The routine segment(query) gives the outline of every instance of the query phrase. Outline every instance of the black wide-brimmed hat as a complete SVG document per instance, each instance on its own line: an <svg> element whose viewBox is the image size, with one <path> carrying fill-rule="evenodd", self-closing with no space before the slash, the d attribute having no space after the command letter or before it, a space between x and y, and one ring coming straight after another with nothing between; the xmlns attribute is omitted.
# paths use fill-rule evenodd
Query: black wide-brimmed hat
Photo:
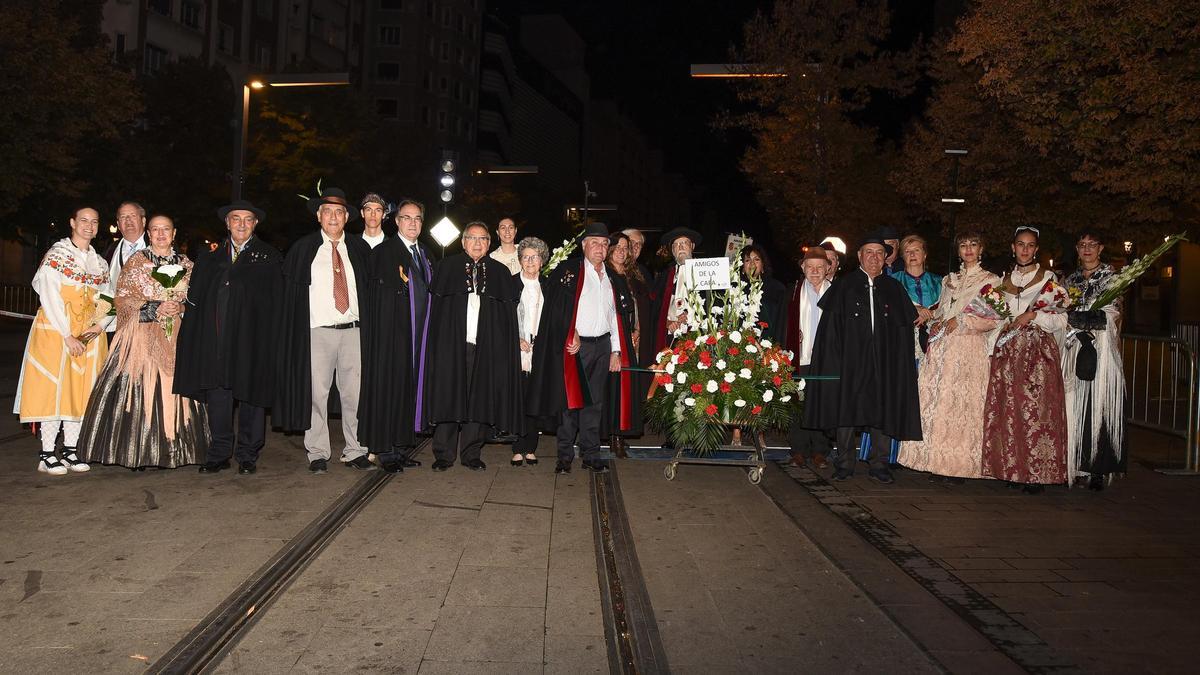
<svg viewBox="0 0 1200 675"><path fill-rule="evenodd" d="M357 219L358 215L356 209L351 208L351 204L347 199L344 191L338 188L331 187L323 189L321 196L308 199L308 208L312 214L316 215L321 205L328 204L333 204L341 206L347 210L347 222L351 222Z"/></svg>
<svg viewBox="0 0 1200 675"><path fill-rule="evenodd" d="M217 213L220 220L224 221L230 212L238 210L243 210L252 212L256 217L258 221L265 221L265 211L257 207L247 200L240 199L217 209Z"/></svg>
<svg viewBox="0 0 1200 675"><path fill-rule="evenodd" d="M677 227L670 230L663 235L660 240L660 246L670 249L674 241L681 237L685 237L691 240L695 246L699 246L702 241L702 236L699 232L687 227Z"/></svg>
<svg viewBox="0 0 1200 675"><path fill-rule="evenodd" d="M601 222L594 222L587 225L583 231L580 238L581 241L589 237L601 237L605 239L609 239L609 231L607 225Z"/></svg>
<svg viewBox="0 0 1200 675"><path fill-rule="evenodd" d="M884 239L893 239L898 240L901 238L895 227L885 225L877 228L876 234Z"/></svg>
<svg viewBox="0 0 1200 675"><path fill-rule="evenodd" d="M868 244L880 244L885 250L885 255L890 256L893 252L893 246L885 242L885 232L877 231L860 240L859 249Z"/></svg>

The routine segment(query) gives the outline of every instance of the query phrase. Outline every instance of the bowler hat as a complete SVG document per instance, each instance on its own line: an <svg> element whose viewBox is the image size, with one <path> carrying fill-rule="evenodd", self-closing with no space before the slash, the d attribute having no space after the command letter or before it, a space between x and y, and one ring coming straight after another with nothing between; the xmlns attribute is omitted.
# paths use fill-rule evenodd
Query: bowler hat
<svg viewBox="0 0 1200 675"><path fill-rule="evenodd" d="M609 232L606 224L601 222L593 222L586 226L581 236L581 240L590 237L601 237L607 240L609 237Z"/></svg>
<svg viewBox="0 0 1200 675"><path fill-rule="evenodd" d="M663 234L659 245L670 249L674 241L681 237L685 237L691 240L694 246L699 246L702 241L702 237L700 233L690 228L684 227L677 227Z"/></svg>
<svg viewBox="0 0 1200 675"><path fill-rule="evenodd" d="M247 200L239 199L217 209L217 213L220 220L224 221L230 212L238 210L251 211L259 221L265 220L265 212Z"/></svg>
<svg viewBox="0 0 1200 675"><path fill-rule="evenodd" d="M869 235L860 241L859 249L868 244L880 244L885 250L885 255L890 256L893 252L893 246L885 242L884 232L877 230L876 232Z"/></svg>
<svg viewBox="0 0 1200 675"><path fill-rule="evenodd" d="M885 225L878 228L876 234L886 240L894 239L899 241L900 237L895 227Z"/></svg>
<svg viewBox="0 0 1200 675"><path fill-rule="evenodd" d="M316 215L321 205L328 204L332 204L341 206L347 210L347 222L351 222L358 217L356 212L351 208L344 191L338 188L331 187L324 189L319 197L308 199L308 207L311 213Z"/></svg>

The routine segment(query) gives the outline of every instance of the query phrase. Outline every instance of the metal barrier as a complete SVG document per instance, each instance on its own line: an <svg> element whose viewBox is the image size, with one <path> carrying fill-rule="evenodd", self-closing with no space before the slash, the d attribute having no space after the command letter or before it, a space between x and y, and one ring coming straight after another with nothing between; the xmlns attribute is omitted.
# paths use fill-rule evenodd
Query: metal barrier
<svg viewBox="0 0 1200 675"><path fill-rule="evenodd" d="M39 298L30 285L13 285L5 284L0 286L0 316L28 319L35 315L39 306Z"/></svg>
<svg viewBox="0 0 1200 675"><path fill-rule="evenodd" d="M1122 353L1126 383L1125 412L1129 423L1185 438L1185 465L1182 471L1164 471L1164 473L1179 473L1194 474L1200 472L1200 404L1200 364L1196 357L1196 350L1183 339L1140 335L1123 335L1122 340Z"/></svg>

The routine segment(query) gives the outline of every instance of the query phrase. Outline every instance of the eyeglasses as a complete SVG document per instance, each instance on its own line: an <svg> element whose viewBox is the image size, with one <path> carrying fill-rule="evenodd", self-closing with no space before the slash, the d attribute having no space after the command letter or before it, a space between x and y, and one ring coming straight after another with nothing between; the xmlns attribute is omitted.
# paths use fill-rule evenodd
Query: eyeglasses
<svg viewBox="0 0 1200 675"><path fill-rule="evenodd" d="M397 217L397 222L410 222L423 223L423 217L421 216L401 215Z"/></svg>
<svg viewBox="0 0 1200 675"><path fill-rule="evenodd" d="M1083 250L1094 250L1100 248L1101 244L1097 242L1089 241L1086 241L1077 243L1077 248Z"/></svg>
<svg viewBox="0 0 1200 675"><path fill-rule="evenodd" d="M518 259L522 262L540 262L541 256L538 254L531 254L529 255L522 256Z"/></svg>
<svg viewBox="0 0 1200 675"><path fill-rule="evenodd" d="M490 241L490 237L486 236L464 236L463 239L465 241L484 242L485 243Z"/></svg>

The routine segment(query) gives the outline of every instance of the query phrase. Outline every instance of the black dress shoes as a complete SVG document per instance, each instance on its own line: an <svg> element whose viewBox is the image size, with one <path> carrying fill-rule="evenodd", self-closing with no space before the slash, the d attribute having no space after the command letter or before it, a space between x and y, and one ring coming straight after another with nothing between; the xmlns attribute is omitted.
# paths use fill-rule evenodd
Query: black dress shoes
<svg viewBox="0 0 1200 675"><path fill-rule="evenodd" d="M519 458L517 459L510 459L510 465L514 467L523 466L524 462L523 458Z"/></svg>
<svg viewBox="0 0 1200 675"><path fill-rule="evenodd" d="M556 464L555 471L556 474L569 474L571 471L571 462L559 460Z"/></svg>
<svg viewBox="0 0 1200 675"><path fill-rule="evenodd" d="M399 461L404 468L411 468L421 466L422 464L420 461L407 456L403 456Z"/></svg>
<svg viewBox="0 0 1200 675"><path fill-rule="evenodd" d="M526 454L524 460L527 465L533 466L538 464L538 458L531 454Z"/></svg>
<svg viewBox="0 0 1200 675"><path fill-rule="evenodd" d="M238 473L241 475L247 475L256 473L256 463L252 461L242 461L239 466Z"/></svg>
<svg viewBox="0 0 1200 675"><path fill-rule="evenodd" d="M404 470L403 462L399 460L380 461L380 469L385 472L390 473L402 473Z"/></svg>
<svg viewBox="0 0 1200 675"><path fill-rule="evenodd" d="M628 445L622 437L613 434L610 439L610 449L617 458L624 459L628 457L627 451L628 449Z"/></svg>
<svg viewBox="0 0 1200 675"><path fill-rule="evenodd" d="M210 474L214 474L219 472L224 469L230 468L230 460L224 460L219 462L209 461L199 467L199 473Z"/></svg>
<svg viewBox="0 0 1200 675"><path fill-rule="evenodd" d="M467 462L464 462L464 466L473 471L481 471L486 469L486 465L483 461L479 459L475 459Z"/></svg>
<svg viewBox="0 0 1200 675"><path fill-rule="evenodd" d="M583 460L582 463L583 467L594 473L605 473L609 471L609 468L603 460Z"/></svg>
<svg viewBox="0 0 1200 675"><path fill-rule="evenodd" d="M374 464L370 462L366 456L359 456L354 459L344 463L347 467L365 471L372 471L377 468Z"/></svg>
<svg viewBox="0 0 1200 675"><path fill-rule="evenodd" d="M452 462L444 460L438 460L434 461L432 465L432 470L440 472L448 470L453 464Z"/></svg>
<svg viewBox="0 0 1200 675"><path fill-rule="evenodd" d="M312 474L324 474L327 470L327 461L323 459L318 459L310 461L309 470Z"/></svg>
<svg viewBox="0 0 1200 675"><path fill-rule="evenodd" d="M834 472L832 476L832 480L837 481L843 481L848 480L852 475L853 477L853 472L847 469L837 468Z"/></svg>

